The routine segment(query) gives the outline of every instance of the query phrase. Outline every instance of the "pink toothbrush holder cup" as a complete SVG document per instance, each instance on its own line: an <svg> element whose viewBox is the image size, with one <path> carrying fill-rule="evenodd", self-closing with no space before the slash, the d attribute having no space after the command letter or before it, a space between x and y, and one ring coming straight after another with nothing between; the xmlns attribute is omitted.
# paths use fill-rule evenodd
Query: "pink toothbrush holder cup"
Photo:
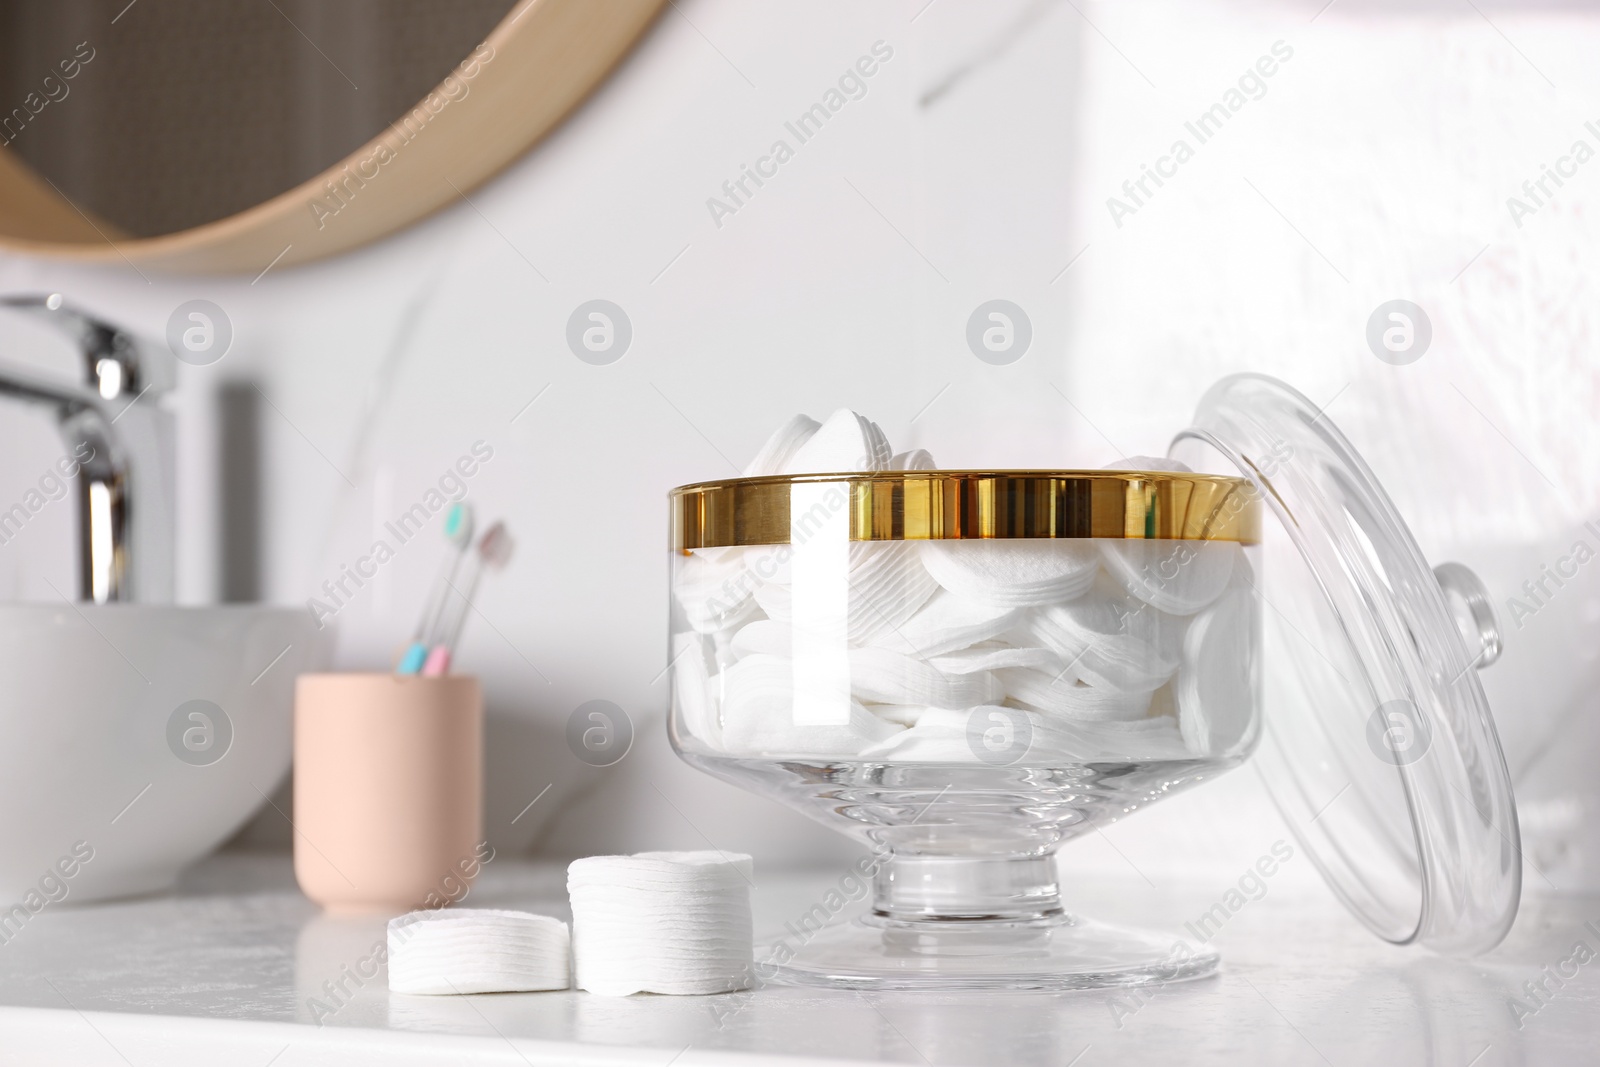
<svg viewBox="0 0 1600 1067"><path fill-rule="evenodd" d="M463 897L488 851L482 837L483 704L478 679L456 675L433 677L343 673L302 675L297 679L294 715L294 867L299 886L310 899L332 911L396 913L450 903Z"/></svg>

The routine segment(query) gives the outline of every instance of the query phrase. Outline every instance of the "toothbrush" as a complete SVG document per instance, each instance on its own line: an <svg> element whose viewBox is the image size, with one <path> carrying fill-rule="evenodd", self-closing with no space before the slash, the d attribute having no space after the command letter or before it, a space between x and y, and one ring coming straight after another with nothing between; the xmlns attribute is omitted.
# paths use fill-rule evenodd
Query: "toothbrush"
<svg viewBox="0 0 1600 1067"><path fill-rule="evenodd" d="M422 671L423 676L437 677L448 673L453 649L459 640L477 586L485 570L501 570L509 560L514 544L503 522L497 521L484 533L477 546L477 550L470 563L464 590L456 590L460 604L453 619L443 627L439 641L428 653Z"/></svg>
<svg viewBox="0 0 1600 1067"><path fill-rule="evenodd" d="M474 530L474 517L471 505L464 503L455 503L447 514L444 527L445 536L450 546L450 552L436 579L412 640L407 647L396 672L402 675L417 675L425 665L429 646L438 634L450 588L461 561L471 544Z"/></svg>

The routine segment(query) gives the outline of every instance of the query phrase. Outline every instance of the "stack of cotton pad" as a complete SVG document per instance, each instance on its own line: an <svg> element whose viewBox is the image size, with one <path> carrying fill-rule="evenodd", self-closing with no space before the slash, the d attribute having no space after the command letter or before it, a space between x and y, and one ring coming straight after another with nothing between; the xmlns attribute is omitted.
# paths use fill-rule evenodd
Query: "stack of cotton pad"
<svg viewBox="0 0 1600 1067"><path fill-rule="evenodd" d="M415 912L390 920L387 930L389 989L394 992L413 994L456 994L558 990L570 987L570 943L567 925L551 917L516 911L480 909L448 909Z"/></svg>
<svg viewBox="0 0 1600 1067"><path fill-rule="evenodd" d="M576 860L568 868L568 886L573 916L573 946L578 987L600 995L625 996L640 992L683 995L719 993L743 988L748 984L753 952L750 894L752 868L750 856L701 851L697 852L649 852L628 856L599 856Z"/></svg>

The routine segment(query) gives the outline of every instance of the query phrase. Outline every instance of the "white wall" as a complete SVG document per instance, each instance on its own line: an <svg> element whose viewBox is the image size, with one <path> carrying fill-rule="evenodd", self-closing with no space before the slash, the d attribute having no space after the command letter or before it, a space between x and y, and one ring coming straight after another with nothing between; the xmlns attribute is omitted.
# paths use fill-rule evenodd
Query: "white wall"
<svg viewBox="0 0 1600 1067"><path fill-rule="evenodd" d="M479 438L496 451L470 488L480 516L504 515L520 543L512 569L486 587L459 661L485 678L491 706L489 824L501 844L580 852L715 845L791 862L839 853L842 838L680 766L664 742L665 491L675 484L733 473L785 415L854 406L880 422L898 447L928 446L945 465L1095 465L1120 452L1161 452L1211 380L1239 368L1283 374L1329 408L1392 486L1430 551L1479 557L1503 601L1579 520L1600 510L1593 220L1598 162L1518 229L1503 202L1577 136L1599 112L1596 17L1552 9L1389 7L1314 4L963 2L761 4L681 0L598 94L539 148L471 199L386 242L331 262L247 279L178 279L0 259L0 288L55 288L157 339L176 304L200 296L224 306L237 331L233 351L211 368L185 368L186 597L214 596L214 519L201 502L214 475L214 391L223 379L257 379L268 398L265 589L273 600L300 603ZM1115 829L1079 847L1083 862L1245 867L1282 831L1247 771ZM1534 760L1563 701L1583 689L1572 649L1594 647L1600 616L1592 576L1513 636L1502 671L1530 707L1507 730L1515 760ZM437 558L436 545L412 543L338 618L344 667L381 667L406 635ZM1114 225L1105 203L1279 39L1295 53L1247 106L1136 214ZM895 54L848 105L734 216L716 225L705 203L880 40ZM641 731L634 753L608 772L580 765L561 739L568 712L597 696L627 708ZM1395 296L1422 303L1435 325L1432 350L1409 368L1379 363L1363 341L1368 313ZM963 330L974 306L996 296L1021 304L1033 322L1033 348L1014 366L990 367L967 351ZM581 363L563 342L567 315L593 297L621 304L634 324L632 348L611 367ZM0 557L0 591L48 596L26 573L68 565L41 535L26 568ZM3 479L53 456L43 425L31 425ZM509 821L549 782L553 790L513 827Z"/></svg>

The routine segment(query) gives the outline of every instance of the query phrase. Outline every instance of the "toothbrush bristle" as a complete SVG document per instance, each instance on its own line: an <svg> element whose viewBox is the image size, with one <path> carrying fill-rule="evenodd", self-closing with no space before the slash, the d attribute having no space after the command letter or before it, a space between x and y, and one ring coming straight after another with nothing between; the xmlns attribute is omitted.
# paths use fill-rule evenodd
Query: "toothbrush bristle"
<svg viewBox="0 0 1600 1067"><path fill-rule="evenodd" d="M473 512L469 503L458 503L453 505L447 515L444 532L447 540L460 545L470 543L473 531Z"/></svg>
<svg viewBox="0 0 1600 1067"><path fill-rule="evenodd" d="M503 567L510 558L514 544L503 522L497 521L485 532L478 545L478 552L485 565L495 568Z"/></svg>

